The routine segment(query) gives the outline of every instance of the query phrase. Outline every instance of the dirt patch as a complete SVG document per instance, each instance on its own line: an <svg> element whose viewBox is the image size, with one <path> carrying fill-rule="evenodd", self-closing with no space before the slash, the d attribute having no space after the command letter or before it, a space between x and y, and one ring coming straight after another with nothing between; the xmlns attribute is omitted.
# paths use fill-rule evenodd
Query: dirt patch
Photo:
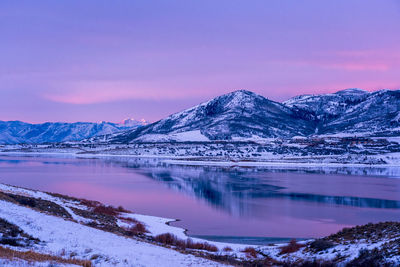
<svg viewBox="0 0 400 267"><path fill-rule="evenodd" d="M3 200L14 203L18 204L17 203L16 201L5 194L1 192L0 193L0 200Z"/></svg>
<svg viewBox="0 0 400 267"><path fill-rule="evenodd" d="M41 199L30 197L18 195L16 195L8 193L4 193L4 195L8 196L8 197L16 202L21 205L36 209L53 215L65 218L72 218L71 216L64 208L57 204L53 202Z"/></svg>

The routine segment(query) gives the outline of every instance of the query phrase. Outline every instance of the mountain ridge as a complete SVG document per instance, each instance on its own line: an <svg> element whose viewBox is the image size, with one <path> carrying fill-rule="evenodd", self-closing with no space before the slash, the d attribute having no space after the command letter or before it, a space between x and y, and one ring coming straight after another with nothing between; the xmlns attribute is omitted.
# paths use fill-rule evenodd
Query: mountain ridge
<svg viewBox="0 0 400 267"><path fill-rule="evenodd" d="M86 123L82 122L72 123L53 123L31 124L18 121L5 122L0 120L0 144L66 142L73 141L95 143L122 143L157 142L214 141L223 140L230 141L250 141L277 138L289 139L298 136L306 137L351 135L374 136L400 136L400 90L382 90L371 92L356 88L350 88L333 93L323 94L299 95L282 102L277 102L255 93L247 90L237 90L214 98L150 124L145 121L137 121L129 118L119 123L102 122L98 123Z"/></svg>
<svg viewBox="0 0 400 267"><path fill-rule="evenodd" d="M95 123L91 122L76 122L72 123L60 122L48 122L35 124L18 121L0 121L0 144L11 144L26 143L35 144L52 142L50 143L73 141L77 141L91 137L112 134L117 132L137 128L143 124L139 121L135 124L131 121L127 124L104 122Z"/></svg>
<svg viewBox="0 0 400 267"><path fill-rule="evenodd" d="M400 90L382 90L371 92L356 88L351 88L328 94L300 95L287 100L281 103L271 100L248 90L238 90L219 96L188 109L173 114L161 120L138 129L123 132L115 136L111 136L109 140L117 143L171 141L192 141L191 136L205 140L229 140L273 138L290 138L296 136L304 136L350 134L377 134L385 136L396 135L400 133ZM184 135L188 138L183 140L177 137Z"/></svg>
<svg viewBox="0 0 400 267"><path fill-rule="evenodd" d="M229 140L242 137L251 138L252 136L269 137L289 137L286 129L299 134L303 132L311 132L311 129L298 114L294 114L291 109L280 103L268 99L262 96L246 90L238 90L236 91L222 95L180 112L175 113L163 119L134 131L124 133L116 137L113 141L126 142L147 134L158 135L173 134L192 131L200 131L201 134L210 140ZM286 120L285 124L280 123L282 119Z"/></svg>

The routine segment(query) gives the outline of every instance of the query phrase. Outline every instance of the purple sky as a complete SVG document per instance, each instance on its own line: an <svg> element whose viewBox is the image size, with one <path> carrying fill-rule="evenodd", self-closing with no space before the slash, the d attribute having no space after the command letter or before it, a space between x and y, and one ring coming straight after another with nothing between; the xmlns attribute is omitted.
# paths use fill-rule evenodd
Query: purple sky
<svg viewBox="0 0 400 267"><path fill-rule="evenodd" d="M381 0L289 1L181 0L111 1L93 0L25 1L1 0L0 6L0 120L21 120L31 122L58 121L119 121L126 117L143 118L153 121L218 95L239 89L248 89L275 100L284 100L297 94L330 92L353 87L375 90L383 88L400 89L400 0Z"/></svg>

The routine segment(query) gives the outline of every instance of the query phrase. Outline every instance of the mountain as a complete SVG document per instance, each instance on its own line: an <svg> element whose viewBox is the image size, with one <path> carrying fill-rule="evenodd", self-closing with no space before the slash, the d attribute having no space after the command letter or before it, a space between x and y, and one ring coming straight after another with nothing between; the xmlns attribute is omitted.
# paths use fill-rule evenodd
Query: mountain
<svg viewBox="0 0 400 267"><path fill-rule="evenodd" d="M382 90L374 92L370 92L359 89L347 89L331 94L309 95L298 96L281 103L275 102L249 91L241 90L226 94L181 112L176 113L164 119L137 129L125 131L110 137L108 141L119 143L139 142L180 141L236 140L256 140L262 138L290 138L295 136L342 135L395 136L400 134L400 91Z"/></svg>
<svg viewBox="0 0 400 267"><path fill-rule="evenodd" d="M111 141L119 142L142 141L192 141L223 140L279 137L286 138L296 135L308 135L313 133L315 128L314 123L307 118L307 114L302 114L280 103L269 100L266 98L249 91L240 90L227 94L223 95L189 109L172 115L159 121L132 131L128 131L113 137Z"/></svg>
<svg viewBox="0 0 400 267"><path fill-rule="evenodd" d="M57 142L74 141L80 140L96 136L99 136L111 134L121 131L135 129L144 124L141 122L134 123L133 121L129 121L129 124L122 124L106 122L94 123L87 122L65 123L59 122L53 123L49 122L41 124L33 124L17 121L0 121L0 144L35 143Z"/></svg>
<svg viewBox="0 0 400 267"><path fill-rule="evenodd" d="M382 90L371 93L360 89L348 89L332 94L310 95L303 95L287 100L283 104L288 107L299 112L308 113L311 118L318 122L316 129L315 134L361 134L359 133L384 136L391 135L398 135L400 128L400 90L393 91L389 90Z"/></svg>
<svg viewBox="0 0 400 267"><path fill-rule="evenodd" d="M119 143L142 142L155 142L233 140L244 141L271 138L290 138L296 136L312 137L324 135L395 136L400 136L400 90L382 90L374 92L370 92L359 89L347 89L330 94L308 95L297 96L282 103L272 101L262 96L246 90L235 91L215 98L151 124L144 120L127 119L120 123L103 122L99 123L54 123L32 124L17 121L7 122L0 121L0 144L31 143L60 142L85 140L91 143L102 142Z"/></svg>
<svg viewBox="0 0 400 267"><path fill-rule="evenodd" d="M139 125L142 126L149 124L149 122L144 119L137 120L132 118L129 118L124 120L119 124L127 127L135 127Z"/></svg>

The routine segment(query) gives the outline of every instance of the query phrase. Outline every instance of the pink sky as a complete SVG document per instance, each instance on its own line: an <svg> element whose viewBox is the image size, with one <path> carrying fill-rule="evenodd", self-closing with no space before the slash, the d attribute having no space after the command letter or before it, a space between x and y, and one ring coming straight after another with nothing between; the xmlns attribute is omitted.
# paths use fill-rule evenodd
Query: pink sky
<svg viewBox="0 0 400 267"><path fill-rule="evenodd" d="M100 1L27 1L20 3L7 0L0 2L0 58L0 120L19 120L31 122L58 121L119 121L126 117L143 118L153 121L224 93L239 89L247 89L279 101L300 94L333 92L354 87L369 90L400 88L400 1L345 0L331 1L239 1L233 0L211 1L116 1L112 4Z"/></svg>

